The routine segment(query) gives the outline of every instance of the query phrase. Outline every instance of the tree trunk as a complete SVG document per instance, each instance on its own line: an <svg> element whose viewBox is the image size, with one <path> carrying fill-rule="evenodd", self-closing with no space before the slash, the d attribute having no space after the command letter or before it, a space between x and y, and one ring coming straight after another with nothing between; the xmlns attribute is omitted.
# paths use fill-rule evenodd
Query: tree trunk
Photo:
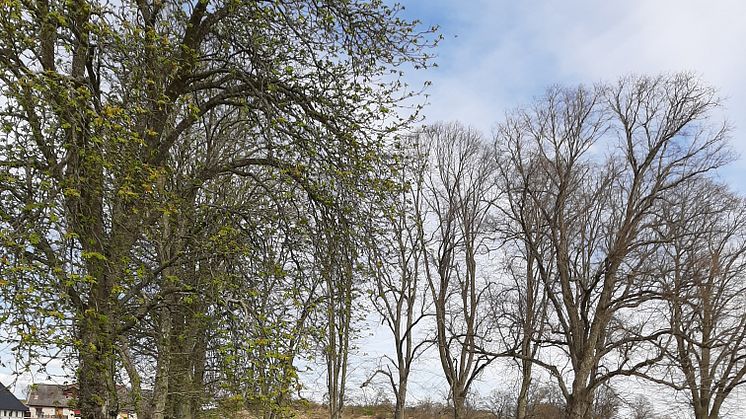
<svg viewBox="0 0 746 419"><path fill-rule="evenodd" d="M326 282L327 302L327 346L326 350L327 372L327 387L329 398L330 419L341 419L344 407L349 350L351 337L353 292L353 256L351 245L340 238L332 234L330 238L331 244L327 258L323 263L321 269Z"/></svg>
<svg viewBox="0 0 746 419"><path fill-rule="evenodd" d="M695 419L719 419L719 413L714 411L710 412L707 406L694 406L694 415Z"/></svg>
<svg viewBox="0 0 746 419"><path fill-rule="evenodd" d="M140 375L135 366L129 346L125 336L120 336L119 338L120 352L121 360L129 378L131 389L131 401L138 419L151 419L148 411L144 408L145 404L142 394L142 380Z"/></svg>
<svg viewBox="0 0 746 419"><path fill-rule="evenodd" d="M204 327L203 320L197 320L200 324L195 339L195 343L192 355L190 368L191 378L189 384L190 392L184 403L188 405L188 415L183 418L188 419L192 419L196 418L202 406L204 390L204 377L206 357L206 331Z"/></svg>
<svg viewBox="0 0 746 419"><path fill-rule="evenodd" d="M527 244L525 251L528 256L526 262L525 319L522 327L521 348L521 384L516 405L516 419L526 419L528 412L528 400L532 377L533 364L531 359L535 359L538 351L538 346L532 347L532 338L539 327L540 321L537 316L545 317L542 314L537 314L537 308L542 309L540 313L544 310L536 305L545 305L547 301L543 301L537 296L540 288L534 266L535 258Z"/></svg>
<svg viewBox="0 0 746 419"><path fill-rule="evenodd" d="M172 311L172 331L169 387L167 409L170 417L181 419L195 419L202 405L202 396L204 392L204 375L206 356L206 335L205 320L201 319L202 310L201 303L191 304L180 302L180 309Z"/></svg>
<svg viewBox="0 0 746 419"><path fill-rule="evenodd" d="M79 322L81 344L79 351L79 378L78 401L82 419L109 419L113 410L113 417L116 417L116 391L110 387L113 383L113 346L110 340L110 319L103 313L90 309L83 314L83 319Z"/></svg>
<svg viewBox="0 0 746 419"><path fill-rule="evenodd" d="M164 419L166 410L166 406L169 386L170 366L171 355L170 351L171 345L171 331L172 325L171 320L171 313L168 307L161 308L160 319L160 334L156 372L156 376L153 391L152 410L152 419Z"/></svg>
<svg viewBox="0 0 746 419"><path fill-rule="evenodd" d="M574 390L568 401L566 409L567 415L567 419L592 419L592 404L593 396L592 392L584 388Z"/></svg>
<svg viewBox="0 0 746 419"><path fill-rule="evenodd" d="M467 411L466 410L466 399L465 395L453 395L453 403L454 419L462 419L466 418Z"/></svg>
<svg viewBox="0 0 746 419"><path fill-rule="evenodd" d="M168 375L168 388L173 390L166 393L166 418L173 418L188 419L189 415L188 409L189 405L186 401L191 389L190 384L191 351L189 349L189 342L191 338L191 333L188 329L186 320L184 303L175 298L171 310L171 331L169 352L166 356L170 357Z"/></svg>
<svg viewBox="0 0 746 419"><path fill-rule="evenodd" d="M114 382L114 362L115 362L113 337L116 320L111 307L111 274L115 269L99 258L90 258L86 264L90 277L97 279L91 291L87 307L76 319L76 325L79 333L78 352L79 359L78 380L78 401L82 419L106 419L117 416L118 406L116 388Z"/></svg>
<svg viewBox="0 0 746 419"><path fill-rule="evenodd" d="M403 419L405 411L406 403L407 389L407 385L406 381L402 382L400 381L398 392L396 399L396 403L394 413L394 419Z"/></svg>
<svg viewBox="0 0 746 419"><path fill-rule="evenodd" d="M531 382L531 363L527 360L522 360L522 366L523 372L522 379L516 406L516 419L524 419L527 417L528 403L528 395Z"/></svg>
<svg viewBox="0 0 746 419"><path fill-rule="evenodd" d="M394 413L393 417L395 418L393 419L403 419L404 417L404 406L401 406L398 402L395 407Z"/></svg>

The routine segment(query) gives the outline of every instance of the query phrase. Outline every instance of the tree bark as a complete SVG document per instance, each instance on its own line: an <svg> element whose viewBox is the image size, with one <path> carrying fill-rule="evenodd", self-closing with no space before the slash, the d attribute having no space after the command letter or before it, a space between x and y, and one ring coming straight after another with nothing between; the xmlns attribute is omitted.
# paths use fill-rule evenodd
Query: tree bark
<svg viewBox="0 0 746 419"><path fill-rule="evenodd" d="M567 419L592 419L592 405L593 393L585 388L581 388L578 386L570 396L567 402L566 413L567 411Z"/></svg>
<svg viewBox="0 0 746 419"><path fill-rule="evenodd" d="M527 417L528 405L528 395L531 382L531 361L527 360L522 360L522 367L523 373L518 397L516 405L516 419L524 419Z"/></svg>
<svg viewBox="0 0 746 419"><path fill-rule="evenodd" d="M79 322L81 346L79 353L79 378L78 401L82 419L107 419L111 417L116 417L116 400L111 398L112 391L116 395L115 389L109 388L113 383L113 367L114 359L112 350L113 346L109 340L110 334L110 327L109 320L101 313L94 310L89 310L84 313L84 318ZM113 416L110 412L114 409Z"/></svg>
<svg viewBox="0 0 746 419"><path fill-rule="evenodd" d="M145 404L142 396L141 377L136 368L126 337L120 335L120 349L121 359L131 385L131 401L134 407L138 419L151 419L148 411L144 408Z"/></svg>
<svg viewBox="0 0 746 419"><path fill-rule="evenodd" d="M467 413L466 404L466 396L462 394L453 396L453 407L454 419L462 419L466 418Z"/></svg>
<svg viewBox="0 0 746 419"><path fill-rule="evenodd" d="M400 381L396 399L396 403L394 413L394 419L403 419L405 414L407 390L407 383L406 378L404 381Z"/></svg>
<svg viewBox="0 0 746 419"><path fill-rule="evenodd" d="M169 385L171 353L170 354L171 340L171 331L172 327L170 310L167 306L161 309L160 318L160 332L158 352L159 354L157 362L155 383L153 388L152 413L153 419L165 419L165 415Z"/></svg>

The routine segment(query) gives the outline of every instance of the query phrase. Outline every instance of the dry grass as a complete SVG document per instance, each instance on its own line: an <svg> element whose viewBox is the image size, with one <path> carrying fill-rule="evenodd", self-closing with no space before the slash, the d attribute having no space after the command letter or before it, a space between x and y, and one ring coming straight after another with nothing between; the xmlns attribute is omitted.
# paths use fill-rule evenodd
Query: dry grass
<svg viewBox="0 0 746 419"><path fill-rule="evenodd" d="M352 406L345 408L343 419L387 419L393 417L392 408L388 406ZM452 413L447 409L438 406L430 407L407 408L406 419L447 419L452 418ZM328 419L328 412L326 408L321 406L312 405L305 407L299 406L295 408L294 414L296 419ZM469 419L495 419L494 415L487 412L473 412L469 415ZM236 419L259 419L248 412Z"/></svg>

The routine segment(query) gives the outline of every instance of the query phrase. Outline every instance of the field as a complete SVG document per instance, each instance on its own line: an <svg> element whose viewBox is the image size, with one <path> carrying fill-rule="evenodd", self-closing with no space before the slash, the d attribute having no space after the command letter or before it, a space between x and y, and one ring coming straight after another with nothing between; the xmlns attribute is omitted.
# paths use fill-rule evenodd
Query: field
<svg viewBox="0 0 746 419"><path fill-rule="evenodd" d="M343 416L344 419L384 419L393 418L392 408L388 406L352 406L345 409ZM453 413L447 409L437 406L421 406L414 408L409 408L405 417L408 419L444 419L453 417ZM297 419L325 419L329 417L327 409L320 406L311 406L307 407L296 407L294 414ZM497 416L491 413L477 411L470 414L467 419L497 419ZM259 419L259 417L247 412L240 419Z"/></svg>

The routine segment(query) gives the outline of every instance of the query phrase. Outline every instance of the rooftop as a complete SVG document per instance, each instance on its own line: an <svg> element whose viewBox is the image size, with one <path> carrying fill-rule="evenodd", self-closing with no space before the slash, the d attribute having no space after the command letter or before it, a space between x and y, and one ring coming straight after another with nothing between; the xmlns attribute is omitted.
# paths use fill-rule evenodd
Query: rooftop
<svg viewBox="0 0 746 419"><path fill-rule="evenodd" d="M21 411L28 411L29 409L22 403L8 390L6 386L0 383L0 410Z"/></svg>

